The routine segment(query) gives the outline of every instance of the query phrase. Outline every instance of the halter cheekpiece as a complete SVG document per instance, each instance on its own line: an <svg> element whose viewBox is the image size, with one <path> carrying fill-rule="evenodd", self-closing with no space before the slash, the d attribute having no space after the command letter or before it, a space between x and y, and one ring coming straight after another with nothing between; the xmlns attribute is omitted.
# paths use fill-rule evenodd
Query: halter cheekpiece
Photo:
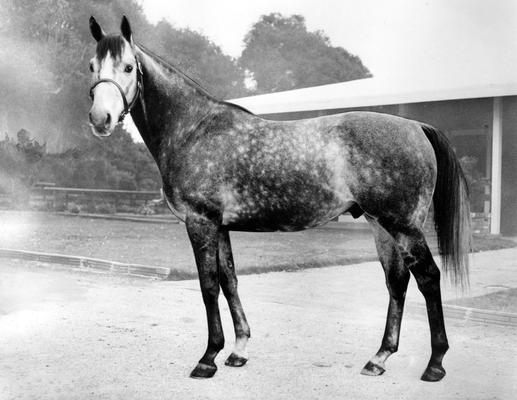
<svg viewBox="0 0 517 400"><path fill-rule="evenodd" d="M118 90L122 98L123 102L124 108L119 117L118 123L122 123L127 114L129 114L133 107L136 103L137 99L143 95L143 82L142 84L143 76L140 61L135 57L136 64L137 70L137 84L136 91L131 103L128 103L127 99L123 90L121 86L115 81L107 78L98 80L91 86L90 91L90 97L93 101L94 97L94 93L93 91L99 84L104 82L113 84Z"/></svg>

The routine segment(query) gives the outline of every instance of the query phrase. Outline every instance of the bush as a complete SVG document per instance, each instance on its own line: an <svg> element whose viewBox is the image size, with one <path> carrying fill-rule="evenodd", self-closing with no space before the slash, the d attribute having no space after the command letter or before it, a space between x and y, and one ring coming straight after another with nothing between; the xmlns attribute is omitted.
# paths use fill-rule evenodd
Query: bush
<svg viewBox="0 0 517 400"><path fill-rule="evenodd" d="M134 177L129 174L120 171L119 175L124 175L119 178L118 183L118 189L123 190L137 190L138 188Z"/></svg>
<svg viewBox="0 0 517 400"><path fill-rule="evenodd" d="M105 204L100 204L96 206L95 210L97 213L104 214L114 214L116 213L116 209L114 205L107 203L103 203Z"/></svg>
<svg viewBox="0 0 517 400"><path fill-rule="evenodd" d="M67 211L71 213L76 214L80 213L81 209L80 206L74 203L70 203L68 206L68 210Z"/></svg>
<svg viewBox="0 0 517 400"><path fill-rule="evenodd" d="M31 209L35 211L39 211L48 212L54 210L50 207L49 203L40 203L32 206Z"/></svg>
<svg viewBox="0 0 517 400"><path fill-rule="evenodd" d="M62 212L67 211L67 208L64 202L65 201L62 201L56 200L56 202L54 206L54 211L58 212Z"/></svg>
<svg viewBox="0 0 517 400"><path fill-rule="evenodd" d="M96 207L95 203L92 199L88 199L86 203L86 205L85 209L87 213L95 213L96 211Z"/></svg>
<svg viewBox="0 0 517 400"><path fill-rule="evenodd" d="M118 205L117 212L124 213L134 213L136 212L136 208L125 204L123 204L119 206Z"/></svg>
<svg viewBox="0 0 517 400"><path fill-rule="evenodd" d="M156 213L155 209L151 203L147 203L143 205L138 209L138 213L144 215L152 215L156 214Z"/></svg>

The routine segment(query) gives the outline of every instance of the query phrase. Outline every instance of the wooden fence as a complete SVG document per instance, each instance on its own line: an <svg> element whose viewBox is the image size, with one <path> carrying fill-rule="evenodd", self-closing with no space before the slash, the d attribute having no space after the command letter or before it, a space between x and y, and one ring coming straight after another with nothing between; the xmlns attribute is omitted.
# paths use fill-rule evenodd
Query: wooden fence
<svg viewBox="0 0 517 400"><path fill-rule="evenodd" d="M94 189L75 188L53 187L44 187L34 193L45 204L47 209L55 211L64 211L72 209L75 206L82 209L86 208L90 212L96 212L95 208L103 207L105 212L110 212L105 210L110 208L114 212L135 209L142 206L152 200L160 200L162 196L160 191L142 191L120 190Z"/></svg>

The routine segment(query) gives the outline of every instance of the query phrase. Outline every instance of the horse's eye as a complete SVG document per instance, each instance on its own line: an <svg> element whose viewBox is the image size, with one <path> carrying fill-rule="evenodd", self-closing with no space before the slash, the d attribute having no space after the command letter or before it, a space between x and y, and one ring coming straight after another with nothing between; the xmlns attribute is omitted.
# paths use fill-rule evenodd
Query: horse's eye
<svg viewBox="0 0 517 400"><path fill-rule="evenodd" d="M126 65L125 70L126 73L131 73L133 69L133 66L131 65Z"/></svg>
<svg viewBox="0 0 517 400"><path fill-rule="evenodd" d="M89 66L90 72L94 73L92 72L94 72L94 68L93 63L90 63Z"/></svg>

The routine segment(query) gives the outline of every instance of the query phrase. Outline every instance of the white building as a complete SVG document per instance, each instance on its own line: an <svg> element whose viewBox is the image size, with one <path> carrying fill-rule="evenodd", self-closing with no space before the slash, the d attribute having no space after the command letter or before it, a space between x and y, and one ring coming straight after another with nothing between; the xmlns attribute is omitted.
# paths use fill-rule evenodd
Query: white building
<svg viewBox="0 0 517 400"><path fill-rule="evenodd" d="M473 82L461 77L450 77L446 80L421 79L403 80L386 80L371 78L230 100L265 118L284 120L306 118L355 110L376 111L402 116L428 123L447 133L460 158L468 156L472 167L470 174L474 180L472 187L472 209L479 216L489 220L489 232L493 234L517 235L517 72L514 77L482 77Z"/></svg>

